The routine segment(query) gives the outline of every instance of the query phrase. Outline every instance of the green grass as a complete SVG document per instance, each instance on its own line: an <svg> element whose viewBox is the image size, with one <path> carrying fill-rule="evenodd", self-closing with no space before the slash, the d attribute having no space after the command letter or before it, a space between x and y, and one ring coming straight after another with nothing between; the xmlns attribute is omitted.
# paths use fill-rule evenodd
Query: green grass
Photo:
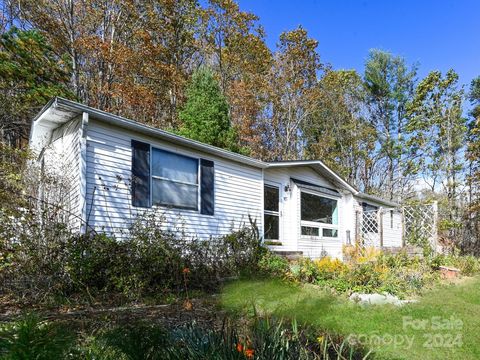
<svg viewBox="0 0 480 360"><path fill-rule="evenodd" d="M242 314L251 314L255 311L290 318L294 317L301 323L312 325L322 331L326 331L347 336L351 334L367 336L366 346L374 351L376 358L389 359L480 359L480 278L476 277L457 285L443 285L427 292L418 303L397 307L388 305L363 307L353 304L345 299L327 293L312 286L296 286L276 280L243 280L228 284L223 290L221 298L221 305L230 311ZM432 322L439 320L449 320L453 318L464 322L461 326L450 320L449 324L461 327L460 329L432 329ZM416 320L427 320L426 329L415 329L410 326L404 326L404 320L411 319ZM391 336L399 340L412 339L412 345L388 343ZM381 346L371 342L379 339L386 340ZM458 335L461 339L461 344L457 341L449 346L450 340L455 340ZM433 347L427 347L429 339L434 339Z"/></svg>

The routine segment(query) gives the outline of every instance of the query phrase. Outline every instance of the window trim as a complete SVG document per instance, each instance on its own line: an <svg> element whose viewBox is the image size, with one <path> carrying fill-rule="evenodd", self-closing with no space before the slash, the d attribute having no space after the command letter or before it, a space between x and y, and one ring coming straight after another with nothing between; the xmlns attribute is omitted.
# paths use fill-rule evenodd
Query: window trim
<svg viewBox="0 0 480 360"><path fill-rule="evenodd" d="M299 217L300 227L299 229L301 238L311 239L332 240L337 240L340 238L339 233L340 214L339 213L339 198L337 197L331 196L318 192L308 189L303 189L300 187L298 187L299 191L298 202L299 200ZM337 216L337 224L328 224L326 223L302 220L301 215L301 209L302 203L301 194L305 193L319 197L328 199L336 202ZM319 230L319 236L311 235L302 235L302 226L318 228ZM323 236L323 229L328 229L337 230L337 237L331 237Z"/></svg>
<svg viewBox="0 0 480 360"><path fill-rule="evenodd" d="M270 241L281 241L281 224L280 220L281 216L280 217L281 211L280 207L281 203L281 184L279 184L272 182L265 182L264 180L263 187L263 217L263 240ZM274 239L266 238L265 235L265 215L269 215L278 217L278 239ZM274 188L278 190L278 211L266 210L265 209L265 187L267 187Z"/></svg>
<svg viewBox="0 0 480 360"><path fill-rule="evenodd" d="M154 146L150 143L150 203L152 207L159 208L164 208L177 210L190 211L200 214L201 188L200 183L201 179L200 158L195 157ZM164 177L158 176L153 175L153 154L154 150L157 150L192 159L197 161L197 184L189 183L181 181L172 180ZM154 204L153 199L153 179L163 180L186 185L197 185L197 197L196 210L190 207L186 207L169 205ZM212 216L214 215L209 215L201 214L207 216Z"/></svg>

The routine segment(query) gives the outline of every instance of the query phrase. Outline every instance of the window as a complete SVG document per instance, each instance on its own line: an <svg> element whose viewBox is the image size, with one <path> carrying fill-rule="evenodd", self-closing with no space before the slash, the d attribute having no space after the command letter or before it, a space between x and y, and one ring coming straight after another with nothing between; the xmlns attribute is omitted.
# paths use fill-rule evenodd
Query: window
<svg viewBox="0 0 480 360"><path fill-rule="evenodd" d="M314 227L302 226L301 229L301 234L307 236L319 236L319 228Z"/></svg>
<svg viewBox="0 0 480 360"><path fill-rule="evenodd" d="M302 192L301 195L301 221L307 221L318 222L328 224L338 224L337 207L337 201L332 199L327 198L308 193Z"/></svg>
<svg viewBox="0 0 480 360"><path fill-rule="evenodd" d="M199 159L181 155L169 151L153 148L150 144L131 139L132 157L132 206L148 208L154 205L182 209L194 210L203 215L215 216L215 169L214 162L205 158Z"/></svg>
<svg viewBox="0 0 480 360"><path fill-rule="evenodd" d="M265 228L264 234L264 238L268 240L279 240L279 216L277 215L264 214Z"/></svg>
<svg viewBox="0 0 480 360"><path fill-rule="evenodd" d="M301 194L301 234L304 236L320 236L328 238L334 238L338 237L338 207L337 200L302 191Z"/></svg>
<svg viewBox="0 0 480 360"><path fill-rule="evenodd" d="M279 240L279 188L274 186L266 185L264 187L264 239L273 240Z"/></svg>
<svg viewBox="0 0 480 360"><path fill-rule="evenodd" d="M394 225L394 211L392 210L390 210L390 228L393 229Z"/></svg>
<svg viewBox="0 0 480 360"><path fill-rule="evenodd" d="M338 230L336 229L330 229L324 228L322 232L323 237L338 237Z"/></svg>
<svg viewBox="0 0 480 360"><path fill-rule="evenodd" d="M191 158L166 151L158 149L152 149L152 162L151 166L152 176L152 204L157 205L185 209L198 210L199 185L198 176L198 170L199 164L198 159Z"/></svg>

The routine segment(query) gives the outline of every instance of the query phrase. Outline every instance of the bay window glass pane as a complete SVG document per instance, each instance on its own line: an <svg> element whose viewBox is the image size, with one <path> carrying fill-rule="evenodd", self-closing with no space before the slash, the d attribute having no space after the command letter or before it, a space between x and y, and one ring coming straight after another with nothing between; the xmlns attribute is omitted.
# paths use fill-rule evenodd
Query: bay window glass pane
<svg viewBox="0 0 480 360"><path fill-rule="evenodd" d="M322 197L308 193L302 192L301 195L301 220L306 221L310 221L323 223L330 224L338 224L338 220L337 201L332 199Z"/></svg>
<svg viewBox="0 0 480 360"><path fill-rule="evenodd" d="M323 237L338 237L338 230L334 229L326 229L324 228L322 232Z"/></svg>
<svg viewBox="0 0 480 360"><path fill-rule="evenodd" d="M319 236L319 228L303 226L301 228L301 234L307 236Z"/></svg>
<svg viewBox="0 0 480 360"><path fill-rule="evenodd" d="M152 156L152 175L176 181L194 184L198 184L198 160L196 159L157 149L153 149Z"/></svg>
<svg viewBox="0 0 480 360"><path fill-rule="evenodd" d="M265 225L264 233L264 237L265 239L274 240L279 240L279 216L266 214L264 216L264 227Z"/></svg>
<svg viewBox="0 0 480 360"><path fill-rule="evenodd" d="M278 212L279 210L279 188L276 187L266 186L264 188L264 209L270 211Z"/></svg>
<svg viewBox="0 0 480 360"><path fill-rule="evenodd" d="M152 179L152 201L154 205L158 205L197 210L198 208L198 187L199 186L179 183L167 180L155 179Z"/></svg>

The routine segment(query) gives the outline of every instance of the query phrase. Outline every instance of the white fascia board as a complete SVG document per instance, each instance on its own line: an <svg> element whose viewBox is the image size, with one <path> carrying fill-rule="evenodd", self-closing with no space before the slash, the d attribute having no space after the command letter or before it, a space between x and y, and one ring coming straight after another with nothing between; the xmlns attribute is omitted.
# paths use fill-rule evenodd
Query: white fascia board
<svg viewBox="0 0 480 360"><path fill-rule="evenodd" d="M370 203L373 205L386 205L390 207L396 208L400 206L398 203L378 197L360 192L354 195L358 198Z"/></svg>
<svg viewBox="0 0 480 360"><path fill-rule="evenodd" d="M58 107L72 111L78 114L84 113L88 113L90 117L99 121L109 124L127 129L164 140L172 143L177 144L234 161L259 168L265 168L269 165L262 161L258 160L222 149L211 145L206 144L177 135L146 125L134 121L126 118L103 111L69 100L59 97L51 100L34 119L34 123L39 121L46 116L49 111Z"/></svg>
<svg viewBox="0 0 480 360"><path fill-rule="evenodd" d="M327 172L330 176L341 184L347 190L355 195L358 193L358 190L346 182L342 177L337 174L327 166L320 160L306 160L304 161L290 161L286 162L268 163L268 168L288 167L307 166L319 166L323 170Z"/></svg>

